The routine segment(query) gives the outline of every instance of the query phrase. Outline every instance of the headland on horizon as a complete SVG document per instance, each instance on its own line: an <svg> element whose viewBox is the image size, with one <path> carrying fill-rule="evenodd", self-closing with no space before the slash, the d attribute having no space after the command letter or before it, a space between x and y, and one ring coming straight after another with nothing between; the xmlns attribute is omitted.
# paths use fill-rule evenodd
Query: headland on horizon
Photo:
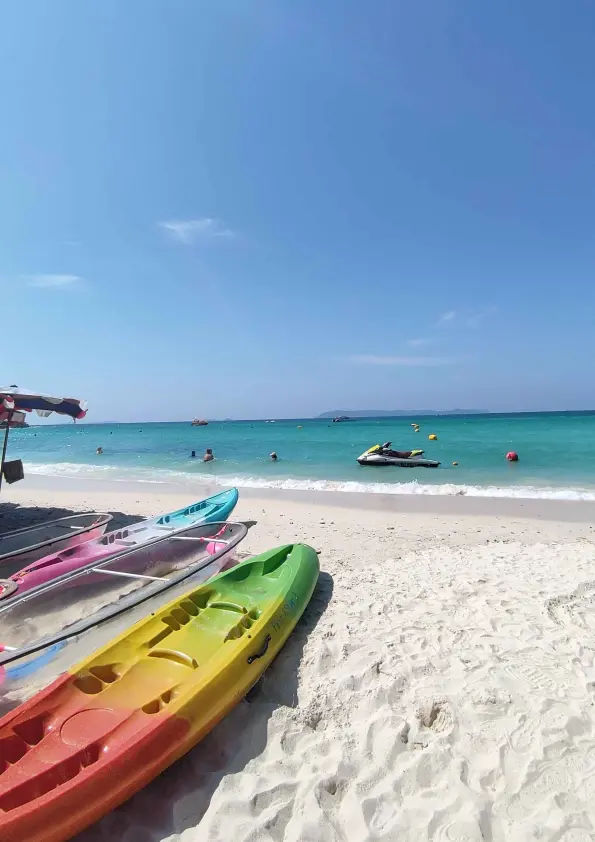
<svg viewBox="0 0 595 842"><path fill-rule="evenodd" d="M423 417L430 417L448 415L486 415L491 413L487 410L483 409L462 409L457 408L450 410L431 410L427 409L413 410L408 409L398 410L379 410L375 409L365 410L337 410L327 411L314 417L317 419L324 419L345 416L352 418L387 418L410 417L416 416Z"/></svg>

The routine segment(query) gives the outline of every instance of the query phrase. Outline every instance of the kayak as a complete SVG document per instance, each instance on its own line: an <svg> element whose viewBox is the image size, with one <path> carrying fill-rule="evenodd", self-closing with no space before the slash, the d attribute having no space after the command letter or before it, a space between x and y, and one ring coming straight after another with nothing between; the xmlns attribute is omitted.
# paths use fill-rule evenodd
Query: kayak
<svg viewBox="0 0 595 842"><path fill-rule="evenodd" d="M238 491L234 488L173 512L133 524L122 529L116 530L74 547L57 552L39 559L14 573L5 579L0 579L0 600L12 598L59 576L70 573L94 564L120 551L158 539L177 530L204 523L225 521L234 509L238 499Z"/></svg>
<svg viewBox="0 0 595 842"><path fill-rule="evenodd" d="M320 569L315 551L306 545L290 545L275 549L243 562L200 587L177 598L121 635L0 720L0 738L5 766L0 776L0 839L5 842L64 842L133 795L202 739L247 694L277 654L310 601Z"/></svg>
<svg viewBox="0 0 595 842"><path fill-rule="evenodd" d="M227 522L193 527L106 559L92 568L59 578L0 605L0 623L2 638L0 646L0 709L5 711L15 707L66 669L115 637L139 619L160 609L166 602L239 563L241 556L236 549L247 533L246 525ZM30 684L29 676L39 672L34 681L42 684Z"/></svg>
<svg viewBox="0 0 595 842"><path fill-rule="evenodd" d="M49 554L74 546L103 535L112 518L110 514L92 512L73 515L6 533L0 536L0 576L9 577L25 566Z"/></svg>

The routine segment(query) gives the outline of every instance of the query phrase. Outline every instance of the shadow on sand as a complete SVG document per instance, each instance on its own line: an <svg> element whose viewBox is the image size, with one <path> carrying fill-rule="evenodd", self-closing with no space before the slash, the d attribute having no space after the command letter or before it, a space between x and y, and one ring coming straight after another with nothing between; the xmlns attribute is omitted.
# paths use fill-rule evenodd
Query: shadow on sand
<svg viewBox="0 0 595 842"><path fill-rule="evenodd" d="M0 502L0 535L10 531L44 523L45 522L81 513L82 511L59 507L24 506L14 503ZM137 514L131 515L117 511L110 511L112 518L107 527L107 531L122 528L145 518Z"/></svg>
<svg viewBox="0 0 595 842"><path fill-rule="evenodd" d="M43 523L72 515L81 513L80 511L59 507L47 507L25 506L14 503L0 503L0 535L15 530ZM146 519L142 516L137 514L131 515L120 511L108 511L113 517L107 527L107 531L119 529ZM258 523L254 520L242 521L249 530ZM233 516L229 519L233 521Z"/></svg>
<svg viewBox="0 0 595 842"><path fill-rule="evenodd" d="M104 842L108 839L117 839L121 842L155 842L197 826L207 811L214 793L225 776L243 771L248 763L263 752L266 745L269 719L278 706L296 706L298 698L298 675L304 647L332 598L333 580L329 573L321 572L312 599L289 639L262 679L241 703L204 738L202 742L131 799L92 827L75 837L72 842ZM202 838L198 830L195 839Z"/></svg>

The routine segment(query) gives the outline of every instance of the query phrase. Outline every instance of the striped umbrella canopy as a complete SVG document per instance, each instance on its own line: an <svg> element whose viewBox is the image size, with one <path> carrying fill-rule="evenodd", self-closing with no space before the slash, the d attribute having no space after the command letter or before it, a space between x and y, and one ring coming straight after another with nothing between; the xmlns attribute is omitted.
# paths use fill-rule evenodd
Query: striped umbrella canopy
<svg viewBox="0 0 595 842"><path fill-rule="evenodd" d="M85 401L73 398L57 397L37 393L12 385L8 387L0 387L0 422L6 422L4 439L0 464L0 488L2 483L9 430L15 422L24 418L24 413L35 411L40 417L46 417L54 413L71 417L75 420L84 418L87 412L87 405Z"/></svg>
<svg viewBox="0 0 595 842"><path fill-rule="evenodd" d="M35 411L40 417L46 417L54 413L68 416L74 419L84 418L87 412L87 405L85 401L73 398L57 397L33 392L13 385L8 387L0 387L0 421L5 420L1 417L3 412L6 416L15 411L28 412Z"/></svg>

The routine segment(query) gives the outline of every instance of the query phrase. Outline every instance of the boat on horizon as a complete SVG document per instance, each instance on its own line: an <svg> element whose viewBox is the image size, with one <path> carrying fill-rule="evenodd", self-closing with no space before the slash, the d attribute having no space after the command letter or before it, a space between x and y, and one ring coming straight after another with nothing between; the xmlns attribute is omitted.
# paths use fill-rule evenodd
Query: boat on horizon
<svg viewBox="0 0 595 842"><path fill-rule="evenodd" d="M192 426L207 426L209 422L206 420L196 418L192 420L191 425Z"/></svg>

